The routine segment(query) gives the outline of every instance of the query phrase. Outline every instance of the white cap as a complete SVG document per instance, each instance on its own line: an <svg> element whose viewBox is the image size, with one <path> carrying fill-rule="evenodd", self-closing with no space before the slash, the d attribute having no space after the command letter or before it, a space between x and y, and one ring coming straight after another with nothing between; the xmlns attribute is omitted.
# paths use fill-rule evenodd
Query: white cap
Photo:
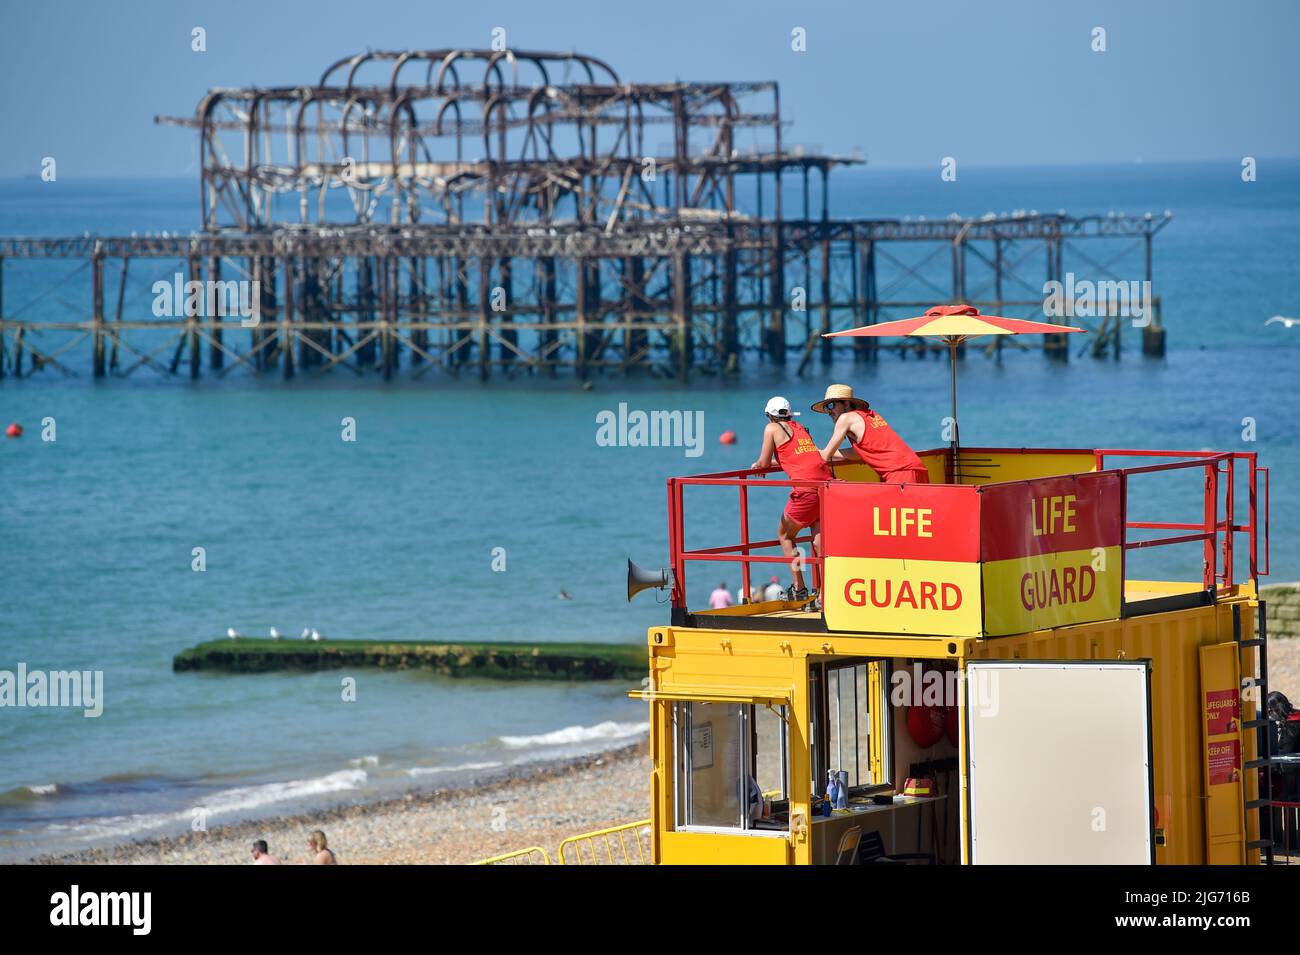
<svg viewBox="0 0 1300 955"><path fill-rule="evenodd" d="M774 396L766 403L765 412L768 415L780 418L790 418L792 415L797 416L799 412L792 412L790 404L788 400L781 396Z"/></svg>

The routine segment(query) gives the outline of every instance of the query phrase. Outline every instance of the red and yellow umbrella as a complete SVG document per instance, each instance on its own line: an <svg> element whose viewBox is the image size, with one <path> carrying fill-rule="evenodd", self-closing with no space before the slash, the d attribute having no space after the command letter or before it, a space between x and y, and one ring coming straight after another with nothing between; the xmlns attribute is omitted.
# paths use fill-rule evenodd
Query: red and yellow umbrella
<svg viewBox="0 0 1300 955"><path fill-rule="evenodd" d="M969 339L989 335L1046 334L1081 332L1085 329L1039 322L980 314L975 306L955 304L936 306L928 310L925 315L829 333L823 337L884 337L905 336L938 338L948 345L950 354L953 437L951 444L954 470L956 466L959 441L957 419L956 348Z"/></svg>

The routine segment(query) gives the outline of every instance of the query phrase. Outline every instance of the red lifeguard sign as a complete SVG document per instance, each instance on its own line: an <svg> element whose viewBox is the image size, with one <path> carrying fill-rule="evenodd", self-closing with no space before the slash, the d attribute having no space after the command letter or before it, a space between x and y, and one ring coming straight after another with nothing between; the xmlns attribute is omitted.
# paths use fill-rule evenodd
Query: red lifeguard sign
<svg viewBox="0 0 1300 955"><path fill-rule="evenodd" d="M979 496L975 486L832 483L825 489L823 543L825 555L824 605L827 627L834 630L976 636L981 628Z"/></svg>

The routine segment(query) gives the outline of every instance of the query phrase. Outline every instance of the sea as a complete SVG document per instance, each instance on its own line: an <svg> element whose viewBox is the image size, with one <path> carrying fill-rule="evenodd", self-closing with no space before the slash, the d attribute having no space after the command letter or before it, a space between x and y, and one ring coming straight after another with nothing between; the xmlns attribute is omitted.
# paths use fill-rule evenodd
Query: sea
<svg viewBox="0 0 1300 955"><path fill-rule="evenodd" d="M584 641L637 644L669 611L657 592L625 598L626 559L656 570L667 562L666 478L746 467L757 455L766 398L779 393L806 410L830 382L852 383L914 447L939 447L949 388L947 360L889 355L856 365L846 351L831 367L747 363L736 380L596 377L588 388L569 377L488 381L435 374L383 383L377 376L166 378L143 368L127 379L91 380L83 354L74 378L50 368L32 378L0 381L0 425L23 424L24 437L0 440L0 669L100 671L102 715L71 708L0 708L0 861L175 833L224 823L457 785L545 760L592 753L639 740L647 728L644 705L627 699L627 684L458 680L425 672L173 673L173 655L203 640L317 630L328 639ZM968 169L947 183L932 170L859 169L835 173L831 216L938 218L1024 210L1173 215L1154 243L1154 274L1169 342L1164 358L1144 358L1131 328L1121 358L1048 360L1038 347L989 357L973 346L959 366L961 434L966 445L1254 450L1268 469L1271 580L1300 578L1296 473L1300 473L1300 329L1267 319L1300 316L1300 161L1260 161L1256 182L1242 182L1239 163ZM0 235L189 233L198 226L198 183L188 180L69 180L0 179ZM89 297L84 262L5 263L5 316L66 321ZM634 447L598 440L599 421L619 410L681 411L703 427L694 446ZM1133 479L1129 512L1132 520L1200 520L1200 479L1187 472ZM735 494L695 488L687 496L687 542L699 547L734 543L739 534ZM1138 552L1129 575L1200 579L1200 550L1195 545ZM689 600L698 605L717 584L740 585L737 567L722 564L688 573ZM775 527L782 496L775 489L750 504L756 528ZM128 309L149 308L148 284L130 291ZM815 437L825 438L827 421L804 413ZM1022 274L1041 284L1042 264L1028 262Z"/></svg>

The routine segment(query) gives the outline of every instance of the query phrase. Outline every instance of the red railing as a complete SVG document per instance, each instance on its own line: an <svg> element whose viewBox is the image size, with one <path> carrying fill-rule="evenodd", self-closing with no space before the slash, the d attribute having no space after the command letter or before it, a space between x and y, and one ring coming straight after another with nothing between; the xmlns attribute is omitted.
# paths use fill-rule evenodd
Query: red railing
<svg viewBox="0 0 1300 955"><path fill-rule="evenodd" d="M1121 476L1124 530L1124 551L1164 545L1203 541L1203 586L1208 590L1234 585L1235 534L1248 534L1249 580L1268 575L1270 562L1268 549L1269 471L1257 466L1257 453L1128 449L1097 449L1095 453L1097 470L1105 470L1105 457L1189 458L1175 463L1111 469ZM1132 476L1200 467L1205 470L1203 519L1200 523L1140 521L1128 521L1128 482ZM1248 491L1248 524L1235 523L1237 461L1245 462ZM1129 529L1185 530L1197 533L1147 540L1129 541ZM1259 494L1258 477L1264 475L1264 521L1262 536L1259 528ZM1224 489L1223 518L1219 519L1219 489ZM1259 547L1261 535L1264 547L1264 568L1259 567Z"/></svg>
<svg viewBox="0 0 1300 955"><path fill-rule="evenodd" d="M703 561L740 562L742 566L742 587L747 599L751 592L751 565L757 563L779 563L789 566L792 560L784 555L754 555L751 551L779 546L779 540L750 541L748 513L750 487L798 487L816 490L819 502L818 508L819 520L823 512L823 482L765 479L766 475L781 471L775 466L764 469L749 469L668 479L669 536L671 561L674 578L671 606L685 608L686 560ZM684 522L683 489L689 486L738 487L740 544L690 550L684 548ZM811 553L812 534L795 538L795 544L808 543L810 553L801 561L811 568L814 576L814 586L820 587L821 558Z"/></svg>
<svg viewBox="0 0 1300 955"><path fill-rule="evenodd" d="M1094 451L1097 471L1105 470L1106 457L1182 458L1174 462L1108 469L1121 477L1122 552L1201 541L1203 545L1202 583L1207 591L1234 585L1235 534L1247 533L1250 580L1269 574L1269 469L1257 467L1257 453L1126 449L1098 449ZM751 541L748 515L749 490L754 487L806 488L818 491L820 517L824 513L823 482L767 479L767 475L781 471L777 467L749 469L668 479L668 500L670 559L674 578L672 606L686 608L686 565L688 561L741 563L743 593L750 596L753 564L791 564L785 555L761 555L752 552L780 546L776 539ZM1134 476L1199 468L1205 471L1202 522L1128 521L1128 483ZM683 491L691 486L732 487L738 490L740 540L737 544L686 550ZM1246 462L1249 520L1244 524L1235 523L1236 462ZM821 556L811 553L812 535L798 537L795 543L811 545L802 562L812 570L814 585L820 589ZM1129 540L1129 530L1175 530L1189 533L1151 539ZM1259 475L1263 474L1263 528L1259 528ZM1225 490L1222 520L1219 515L1219 487ZM1262 537L1265 564L1261 570L1258 553Z"/></svg>

